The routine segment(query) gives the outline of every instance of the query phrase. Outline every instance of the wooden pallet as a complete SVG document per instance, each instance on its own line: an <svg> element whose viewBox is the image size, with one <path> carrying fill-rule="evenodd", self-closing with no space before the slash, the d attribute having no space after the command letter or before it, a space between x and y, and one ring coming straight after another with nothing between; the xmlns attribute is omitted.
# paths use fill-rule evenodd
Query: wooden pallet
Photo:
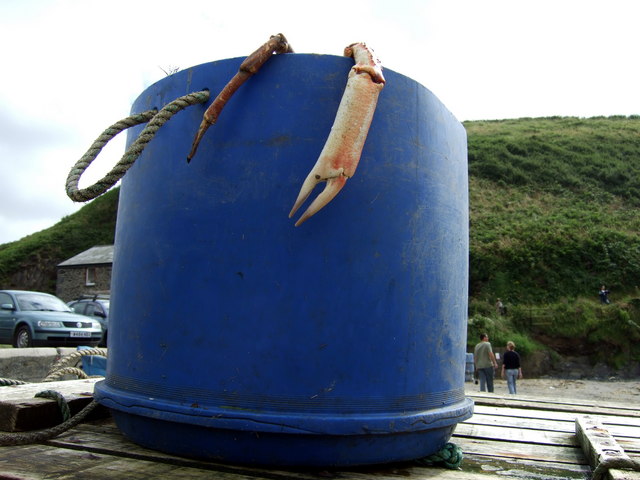
<svg viewBox="0 0 640 480"><path fill-rule="evenodd" d="M576 419L587 414L602 425L631 458L640 459L640 412L633 406L576 401L557 401L517 396L513 397L467 392L476 401L475 416L457 426L452 441L462 448L465 458L461 469L456 471L433 467L421 467L411 463L347 469L267 469L207 462L174 456L143 448L127 440L109 418L84 423L57 438L43 444L13 447L0 447L0 479L11 478L35 480L55 478L64 480L86 478L113 479L215 479L229 480L262 479L266 480L327 479L383 480L388 479L493 480L509 478L554 479L588 479L592 470L589 457L582 449L575 432ZM0 403L40 404L49 400L32 401L15 394L19 389L12 387L11 391L0 389ZM69 396L87 394L90 384L85 381L64 382ZM610 480L640 480L640 473L620 471L609 471Z"/></svg>
<svg viewBox="0 0 640 480"><path fill-rule="evenodd" d="M46 390L53 390L62 394L69 405L72 414L77 413L92 400L94 385L100 378L72 381L64 381L41 383L33 383L22 385L0 387L0 431L8 432L27 431L46 428L59 424L62 420L62 415L58 406L54 401L35 397L36 393Z"/></svg>

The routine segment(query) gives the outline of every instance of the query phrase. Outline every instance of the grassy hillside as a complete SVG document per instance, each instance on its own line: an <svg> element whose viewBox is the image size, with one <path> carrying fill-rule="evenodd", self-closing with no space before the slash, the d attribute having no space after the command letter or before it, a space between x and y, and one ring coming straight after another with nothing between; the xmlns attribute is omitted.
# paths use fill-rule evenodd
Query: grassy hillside
<svg viewBox="0 0 640 480"><path fill-rule="evenodd" d="M113 244L115 228L119 190L115 189L98 198L75 213L64 218L52 227L26 237L18 241L0 245L0 288L17 288L55 293L56 275L56 265L65 260L93 246Z"/></svg>
<svg viewBox="0 0 640 480"><path fill-rule="evenodd" d="M616 368L640 361L640 185L640 116L583 119L573 118L547 118L473 122L465 123L469 140L470 199L470 299L469 346L475 344L479 331L491 331L494 345L503 345L508 340L514 340L523 354L548 347L558 354L589 357L592 363L601 362ZM612 305L600 305L597 292L603 283L611 290ZM507 317L497 315L493 306L498 297L509 307Z"/></svg>
<svg viewBox="0 0 640 480"><path fill-rule="evenodd" d="M496 346L513 339L524 354L547 346L562 354L580 354L618 366L631 361L640 361L640 125L640 116L579 119L562 117L466 122L469 146L470 198L470 301L469 344L474 344L479 331L489 330ZM0 245L0 286L55 291L55 264L93 246L113 242L118 194L116 188L52 227L10 244ZM606 284L612 292L612 305L600 306L597 294L600 284ZM493 306L499 296L510 312L505 318L497 315Z"/></svg>
<svg viewBox="0 0 640 480"><path fill-rule="evenodd" d="M640 283L640 116L581 119L573 118L526 119L464 123L469 135L471 279L471 296L478 299L506 298L513 302L544 302L581 296L594 296L602 283L618 294L631 294Z"/></svg>

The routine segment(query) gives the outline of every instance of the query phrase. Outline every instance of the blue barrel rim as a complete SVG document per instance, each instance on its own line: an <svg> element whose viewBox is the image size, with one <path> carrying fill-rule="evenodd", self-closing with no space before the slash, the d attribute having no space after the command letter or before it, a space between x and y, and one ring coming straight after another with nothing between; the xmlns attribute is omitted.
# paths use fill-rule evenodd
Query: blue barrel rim
<svg viewBox="0 0 640 480"><path fill-rule="evenodd" d="M388 434L416 432L449 426L464 421L473 415L474 402L466 397L453 404L418 412L389 414L390 412L354 414L347 415L336 412L331 415L325 413L315 414L308 412L289 412L285 414L279 412L247 411L243 409L189 406L166 402L158 404L154 398L144 398L138 395L129 395L110 389L104 380L95 385L95 397L98 402L107 407L134 415L157 418L159 411L170 421L229 430L242 430L279 433L300 433L320 435L356 435L371 432L384 432Z"/></svg>

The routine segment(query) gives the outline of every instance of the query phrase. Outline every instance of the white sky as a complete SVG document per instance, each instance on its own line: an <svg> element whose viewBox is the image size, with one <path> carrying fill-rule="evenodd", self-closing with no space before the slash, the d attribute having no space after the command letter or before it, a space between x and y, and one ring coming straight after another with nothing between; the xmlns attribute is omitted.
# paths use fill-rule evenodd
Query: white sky
<svg viewBox="0 0 640 480"><path fill-rule="evenodd" d="M297 53L341 54L345 45L362 40L374 48L384 66L417 80L432 91L460 121L561 115L581 117L640 114L640 71L638 29L640 0L429 0L313 1L294 0L225 2L210 0L0 0L0 244L13 241L51 226L83 206L70 201L63 188L69 170L105 128L128 115L132 102L150 85L166 76L161 69L184 68L214 60L248 55L273 34L284 32ZM107 146L80 182L83 188L104 175L119 159L124 149L124 134Z"/></svg>

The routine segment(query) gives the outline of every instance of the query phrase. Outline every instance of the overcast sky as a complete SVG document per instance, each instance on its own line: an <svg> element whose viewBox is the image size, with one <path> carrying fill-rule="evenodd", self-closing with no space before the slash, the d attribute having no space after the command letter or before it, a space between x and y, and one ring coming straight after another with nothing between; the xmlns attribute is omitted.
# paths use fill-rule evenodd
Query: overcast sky
<svg viewBox="0 0 640 480"><path fill-rule="evenodd" d="M248 55L273 34L283 32L298 53L341 54L345 45L362 40L374 48L384 66L417 80L435 94L460 121L561 115L581 117L640 114L640 73L638 27L640 0L482 0L276 1L106 0L0 0L0 42L1 48L0 105L0 245L50 227L82 206L69 200L63 187L69 170L105 128L128 115L132 102L151 84L165 77L163 70L182 69L205 62ZM79 184L83 188L103 176L119 159L125 148L122 134L104 150Z"/></svg>

